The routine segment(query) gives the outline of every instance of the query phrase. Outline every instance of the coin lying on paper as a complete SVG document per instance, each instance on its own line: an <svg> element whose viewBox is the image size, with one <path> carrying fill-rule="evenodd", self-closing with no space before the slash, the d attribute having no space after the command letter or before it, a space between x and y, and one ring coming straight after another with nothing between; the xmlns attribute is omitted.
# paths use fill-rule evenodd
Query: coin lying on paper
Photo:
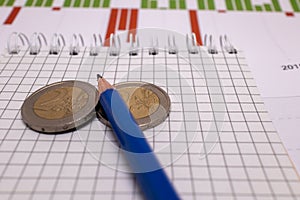
<svg viewBox="0 0 300 200"><path fill-rule="evenodd" d="M62 81L48 85L38 90L29 96L24 102L21 109L22 120L32 129L40 132L51 133L64 132L75 128L82 125L93 117L94 109L98 99L98 91L94 86L88 83L79 81Z"/></svg>
<svg viewBox="0 0 300 200"><path fill-rule="evenodd" d="M143 130L156 126L161 123L166 119L169 114L170 110L170 99L167 93L162 89L156 85L144 82L124 82L113 85L115 89L119 92L133 115L138 124L141 128ZM100 121L106 125L110 125L106 118L101 108L97 111L97 115Z"/></svg>

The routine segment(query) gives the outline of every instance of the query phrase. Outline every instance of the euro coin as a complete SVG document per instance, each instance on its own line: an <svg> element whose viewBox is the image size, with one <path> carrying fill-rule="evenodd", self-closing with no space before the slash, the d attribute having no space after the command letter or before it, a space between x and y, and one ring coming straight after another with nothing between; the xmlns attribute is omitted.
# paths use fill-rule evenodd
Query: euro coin
<svg viewBox="0 0 300 200"><path fill-rule="evenodd" d="M113 85L113 86L120 94L127 105L132 114L140 128L143 130L154 127L161 123L168 117L170 110L170 99L168 95L164 90L157 86L153 84L144 82L123 82ZM110 125L105 116L105 115L101 107L97 111L97 115L100 121L106 125Z"/></svg>
<svg viewBox="0 0 300 200"><path fill-rule="evenodd" d="M68 131L76 128L82 125L91 119L94 115L94 110L98 100L98 91L94 86L88 83L80 81L61 81L43 87L32 94L24 101L21 110L22 120L32 129L40 132L49 133L55 133Z"/></svg>

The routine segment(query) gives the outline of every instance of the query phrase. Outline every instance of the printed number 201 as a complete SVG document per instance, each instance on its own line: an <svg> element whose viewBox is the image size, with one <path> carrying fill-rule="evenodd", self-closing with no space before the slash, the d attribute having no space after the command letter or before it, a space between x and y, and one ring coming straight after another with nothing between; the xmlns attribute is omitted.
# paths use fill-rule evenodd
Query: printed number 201
<svg viewBox="0 0 300 200"><path fill-rule="evenodd" d="M292 70L299 69L300 68L300 64L296 64L292 65L282 65L282 69L285 70Z"/></svg>

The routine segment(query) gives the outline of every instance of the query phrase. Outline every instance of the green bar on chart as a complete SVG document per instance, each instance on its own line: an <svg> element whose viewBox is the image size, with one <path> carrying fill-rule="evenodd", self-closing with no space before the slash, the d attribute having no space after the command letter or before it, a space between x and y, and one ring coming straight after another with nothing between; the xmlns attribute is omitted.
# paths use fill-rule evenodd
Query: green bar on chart
<svg viewBox="0 0 300 200"><path fill-rule="evenodd" d="M255 10L259 12L263 11L262 6L259 5L255 5Z"/></svg>
<svg viewBox="0 0 300 200"><path fill-rule="evenodd" d="M148 8L148 0L142 0L141 3L141 7L144 8Z"/></svg>
<svg viewBox="0 0 300 200"><path fill-rule="evenodd" d="M204 0L199 0L197 1L198 5L198 9L203 10L205 10L205 5Z"/></svg>
<svg viewBox="0 0 300 200"><path fill-rule="evenodd" d="M3 6L5 2L5 0L0 0L0 6Z"/></svg>
<svg viewBox="0 0 300 200"><path fill-rule="evenodd" d="M265 11L270 12L272 11L272 8L270 4L263 4Z"/></svg>
<svg viewBox="0 0 300 200"><path fill-rule="evenodd" d="M292 4L293 9L295 12L299 12L300 10L298 5L297 0L290 0L291 6Z"/></svg>
<svg viewBox="0 0 300 200"><path fill-rule="evenodd" d="M172 9L176 9L176 0L169 0L169 8Z"/></svg>
<svg viewBox="0 0 300 200"><path fill-rule="evenodd" d="M103 4L103 8L108 8L110 5L110 0L104 0Z"/></svg>
<svg viewBox="0 0 300 200"><path fill-rule="evenodd" d="M211 10L215 10L215 5L214 0L208 0L208 9Z"/></svg>
<svg viewBox="0 0 300 200"><path fill-rule="evenodd" d="M100 0L94 0L93 5L94 8L99 8L100 6Z"/></svg>
<svg viewBox="0 0 300 200"><path fill-rule="evenodd" d="M80 7L81 3L81 0L75 0L73 7Z"/></svg>
<svg viewBox="0 0 300 200"><path fill-rule="evenodd" d="M179 0L179 8L182 9L186 9L186 1L184 0Z"/></svg>
<svg viewBox="0 0 300 200"><path fill-rule="evenodd" d="M13 6L13 5L15 1L16 0L9 0L6 4L6 6Z"/></svg>
<svg viewBox="0 0 300 200"><path fill-rule="evenodd" d="M71 5L71 1L73 0L65 0L63 6L64 7L70 7Z"/></svg>
<svg viewBox="0 0 300 200"><path fill-rule="evenodd" d="M239 11L243 10L243 6L241 0L235 0L237 10L239 10Z"/></svg>
<svg viewBox="0 0 300 200"><path fill-rule="evenodd" d="M252 0L244 0L244 3L247 11L253 11L253 7L251 1Z"/></svg>
<svg viewBox="0 0 300 200"><path fill-rule="evenodd" d="M273 8L274 6L275 11L280 12L282 11L281 7L278 1L279 0L272 0Z"/></svg>
<svg viewBox="0 0 300 200"><path fill-rule="evenodd" d="M15 1L16 0L8 0L8 3L7 1L6 6L11 7L9 6L13 6L13 5ZM1 3L1 2L0 1L0 3Z"/></svg>
<svg viewBox="0 0 300 200"><path fill-rule="evenodd" d="M90 7L90 0L84 0L84 2L83 7L88 8L86 7Z"/></svg>
<svg viewBox="0 0 300 200"><path fill-rule="evenodd" d="M226 4L227 10L234 10L233 4L232 0L226 0Z"/></svg>
<svg viewBox="0 0 300 200"><path fill-rule="evenodd" d="M150 4L150 8L155 9L157 8L157 0L151 0Z"/></svg>
<svg viewBox="0 0 300 200"><path fill-rule="evenodd" d="M25 4L26 7L29 7L33 5L33 0L27 0Z"/></svg>
<svg viewBox="0 0 300 200"><path fill-rule="evenodd" d="M45 7L51 7L53 3L53 0L46 0Z"/></svg>
<svg viewBox="0 0 300 200"><path fill-rule="evenodd" d="M35 7L41 7L43 5L44 1L45 0L36 0Z"/></svg>

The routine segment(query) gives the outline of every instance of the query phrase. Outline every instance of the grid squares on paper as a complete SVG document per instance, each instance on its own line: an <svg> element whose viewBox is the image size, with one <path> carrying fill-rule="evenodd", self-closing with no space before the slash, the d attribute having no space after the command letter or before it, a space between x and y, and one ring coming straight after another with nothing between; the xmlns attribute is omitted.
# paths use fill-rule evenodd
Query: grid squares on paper
<svg viewBox="0 0 300 200"><path fill-rule="evenodd" d="M88 49L83 50L76 56L68 56L68 49L63 49L59 55L49 55L45 52L41 55L30 55L25 51L21 51L19 55L5 55L1 58L0 85L1 90L0 99L1 135L0 158L0 195L9 199L25 198L50 199L102 198L119 199L141 199L141 193L131 175L122 171L128 171L127 164L119 150L111 130L96 119L73 133L58 135L49 135L39 134L27 128L21 120L20 108L25 98L44 85L63 80L81 80L96 85L95 74L99 73L112 83L127 81L147 81L162 87L170 96L172 103L172 110L167 120L157 127L145 131L150 143L180 195L183 199L234 198L272 198L276 196L284 198L299 198L299 179L270 121L245 60L240 54L230 55L222 51L215 55L207 54L205 49L200 48L199 54L189 54L185 51L179 51L179 55L173 55L161 50L157 56L149 55L147 50L142 50L136 57L125 54L119 57L109 56L108 48L102 48L98 56L93 57L88 55Z"/></svg>

